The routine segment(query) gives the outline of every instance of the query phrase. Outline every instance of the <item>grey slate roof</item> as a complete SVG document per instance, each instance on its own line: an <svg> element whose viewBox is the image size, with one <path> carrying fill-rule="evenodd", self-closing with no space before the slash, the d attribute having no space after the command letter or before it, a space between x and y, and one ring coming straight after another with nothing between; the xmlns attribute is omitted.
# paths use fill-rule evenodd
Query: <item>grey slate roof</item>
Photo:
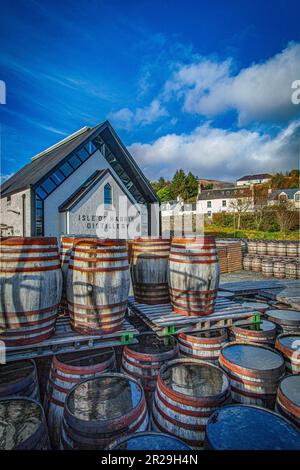
<svg viewBox="0 0 300 470"><path fill-rule="evenodd" d="M225 188L227 189L213 190L202 190L198 195L198 200L207 200L233 198L250 197L251 195L249 188Z"/></svg>
<svg viewBox="0 0 300 470"><path fill-rule="evenodd" d="M247 175L240 178L236 181L245 181L261 179L271 178L272 176L269 174L264 173L266 174L261 174Z"/></svg>
<svg viewBox="0 0 300 470"><path fill-rule="evenodd" d="M285 193L288 197L289 200L293 199L295 194L298 192L300 192L300 188L290 188L286 189L283 189L273 190L270 196L271 201L272 200L276 200L281 193Z"/></svg>

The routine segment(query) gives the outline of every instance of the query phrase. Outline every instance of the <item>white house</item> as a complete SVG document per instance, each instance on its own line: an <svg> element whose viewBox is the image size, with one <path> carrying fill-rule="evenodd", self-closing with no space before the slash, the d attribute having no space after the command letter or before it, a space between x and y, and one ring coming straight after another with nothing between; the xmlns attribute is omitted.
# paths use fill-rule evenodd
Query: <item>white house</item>
<svg viewBox="0 0 300 470"><path fill-rule="evenodd" d="M261 174L247 175L240 178L236 181L236 185L239 186L250 186L254 184L260 184L267 183L273 177L269 174L264 173L266 174Z"/></svg>
<svg viewBox="0 0 300 470"><path fill-rule="evenodd" d="M269 204L271 205L276 203L281 200L282 201L288 201L293 204L295 208L300 209L300 188L291 188L287 189L282 189L272 190L269 195Z"/></svg>
<svg viewBox="0 0 300 470"><path fill-rule="evenodd" d="M236 202L239 199L243 201L247 207L247 210L251 210L252 206L252 199L251 190L248 188L224 188L226 189L208 190L203 190L198 194L197 201L197 213L201 213L206 215L211 218L214 213L223 212L233 212L236 210L233 206Z"/></svg>
<svg viewBox="0 0 300 470"><path fill-rule="evenodd" d="M150 184L107 120L93 128L85 127L36 156L24 167L1 185L1 214L0 227L2 235L33 236L55 236L59 238L63 234L73 234L96 235L99 229L103 230L104 236L125 238L124 231L130 222L134 223L140 235L159 234L160 226L158 211L159 200ZM123 206L119 207L119 200L123 200ZM156 204L157 210L150 207Z"/></svg>

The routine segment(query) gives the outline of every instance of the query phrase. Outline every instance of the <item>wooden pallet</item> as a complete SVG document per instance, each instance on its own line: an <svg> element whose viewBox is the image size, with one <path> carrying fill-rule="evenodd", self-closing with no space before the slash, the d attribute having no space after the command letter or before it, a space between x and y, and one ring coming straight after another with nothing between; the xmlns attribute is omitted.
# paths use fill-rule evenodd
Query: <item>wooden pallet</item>
<svg viewBox="0 0 300 470"><path fill-rule="evenodd" d="M40 343L34 345L10 347L6 347L6 362L9 362L22 359L37 358L49 356L58 354L83 351L123 345L137 343L136 336L140 333L126 318L123 324L122 329L114 333L98 335L84 335L76 333L71 329L69 317L58 317L54 335L50 338Z"/></svg>
<svg viewBox="0 0 300 470"><path fill-rule="evenodd" d="M276 301L287 305L296 310L300 311L300 289L297 287L279 287L274 289L264 289L260 291L260 296L270 300Z"/></svg>
<svg viewBox="0 0 300 470"><path fill-rule="evenodd" d="M219 289L228 291L233 292L237 295L250 294L257 294L264 290L289 288L293 288L300 289L300 280L270 279L271 280L246 281L236 282L222 283Z"/></svg>
<svg viewBox="0 0 300 470"><path fill-rule="evenodd" d="M177 314L172 311L171 304L153 305L140 304L136 302L133 297L129 297L128 308L130 315L137 316L153 331L159 336L166 336L180 332L183 328L187 331L191 331L197 329L202 330L213 329L231 326L234 321L247 318L248 322L256 321L260 316L259 312L252 310L254 309L243 307L242 305L227 298L217 298L215 312L208 316L186 316Z"/></svg>

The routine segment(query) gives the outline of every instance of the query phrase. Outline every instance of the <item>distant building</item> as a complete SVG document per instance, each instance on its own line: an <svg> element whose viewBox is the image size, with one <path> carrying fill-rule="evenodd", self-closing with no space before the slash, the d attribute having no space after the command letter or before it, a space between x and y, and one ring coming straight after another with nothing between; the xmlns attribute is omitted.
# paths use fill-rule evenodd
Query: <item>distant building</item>
<svg viewBox="0 0 300 470"><path fill-rule="evenodd" d="M236 181L236 185L239 186L249 186L255 184L260 184L267 183L273 177L269 174L265 173L266 174L261 174L247 175L240 178Z"/></svg>
<svg viewBox="0 0 300 470"><path fill-rule="evenodd" d="M236 210L232 206L238 198L239 199L244 200L249 206L248 210L252 210L252 194L250 188L226 188L228 189L214 190L204 190L199 192L197 200L197 213L201 213L205 214L210 218L214 213L225 212L233 212Z"/></svg>
<svg viewBox="0 0 300 470"><path fill-rule="evenodd" d="M199 188L204 189L208 186L211 186L211 189L218 189L229 188L234 187L234 183L220 180L208 179L204 179L198 178L199 186Z"/></svg>
<svg viewBox="0 0 300 470"><path fill-rule="evenodd" d="M300 188L291 188L287 189L284 189L270 190L269 195L269 204L271 205L277 202L282 201L288 201L292 203L295 207L295 208L300 209Z"/></svg>
<svg viewBox="0 0 300 470"><path fill-rule="evenodd" d="M196 213L197 209L197 205L196 203L190 204L185 204L179 197L177 200L169 201L162 203L161 204L161 213L162 217L167 217L178 215L184 215Z"/></svg>

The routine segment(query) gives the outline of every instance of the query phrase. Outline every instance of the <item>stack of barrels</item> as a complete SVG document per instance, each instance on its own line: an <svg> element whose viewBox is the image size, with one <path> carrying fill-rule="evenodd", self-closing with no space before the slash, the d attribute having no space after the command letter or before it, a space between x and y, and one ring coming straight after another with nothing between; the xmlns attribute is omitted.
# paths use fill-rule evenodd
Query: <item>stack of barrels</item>
<svg viewBox="0 0 300 470"><path fill-rule="evenodd" d="M249 271L260 272L267 277L275 277L281 279L300 279L300 246L299 242L262 240L248 240L248 253L244 255L243 262L243 269Z"/></svg>

